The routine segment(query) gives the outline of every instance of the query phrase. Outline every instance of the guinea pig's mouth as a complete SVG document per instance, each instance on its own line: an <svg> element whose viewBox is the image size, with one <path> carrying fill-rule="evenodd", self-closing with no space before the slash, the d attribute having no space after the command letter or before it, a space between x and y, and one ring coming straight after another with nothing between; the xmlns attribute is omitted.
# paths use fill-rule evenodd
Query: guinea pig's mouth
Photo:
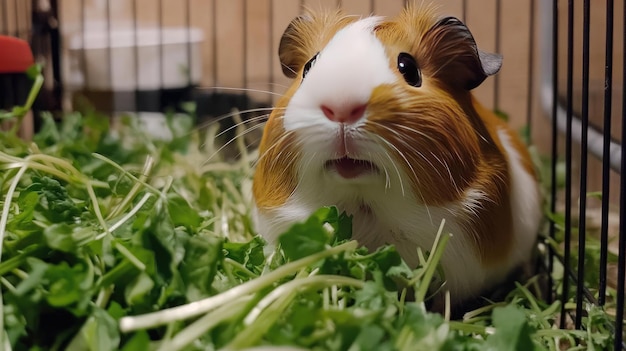
<svg viewBox="0 0 626 351"><path fill-rule="evenodd" d="M325 163L325 169L337 171L338 175L346 179L352 179L366 174L375 173L379 171L377 166L371 162L366 160L353 159L345 156L338 159L330 160Z"/></svg>

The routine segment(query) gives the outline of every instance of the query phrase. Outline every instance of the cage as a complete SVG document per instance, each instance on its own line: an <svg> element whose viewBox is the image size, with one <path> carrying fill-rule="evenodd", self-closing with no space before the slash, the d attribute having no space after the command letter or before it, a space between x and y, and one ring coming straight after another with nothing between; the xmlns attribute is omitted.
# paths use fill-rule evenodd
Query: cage
<svg viewBox="0 0 626 351"><path fill-rule="evenodd" d="M626 115L625 29L626 9L623 2L605 1L528 0L513 2L498 0L440 0L440 12L456 16L466 22L482 49L504 54L504 65L500 73L475 90L478 99L507 118L545 158L550 191L546 196L552 216L541 246L543 253L541 264L548 273L562 265L562 284L554 284L549 273L546 300L561 300L560 326L581 329L588 304L605 307L614 320L615 350L626 349L623 339L624 302L626 265L626 181L620 174L626 163L623 143ZM85 99L97 108L112 115L131 112L157 126L164 110L181 111L181 102L195 101L198 115L208 119L226 114L233 108L245 109L272 105L288 83L281 70L276 53L280 35L291 19L301 13L303 7L341 7L347 13L362 15L393 15L406 5L406 0L358 0L68 0L0 0L0 33L28 39L39 62L45 62L49 85L41 105L48 109L73 109ZM589 257L589 242L600 247L600 257ZM591 273L598 279L591 284L584 278ZM568 301L574 301L575 308L569 308ZM562 236L556 245L554 239Z"/></svg>

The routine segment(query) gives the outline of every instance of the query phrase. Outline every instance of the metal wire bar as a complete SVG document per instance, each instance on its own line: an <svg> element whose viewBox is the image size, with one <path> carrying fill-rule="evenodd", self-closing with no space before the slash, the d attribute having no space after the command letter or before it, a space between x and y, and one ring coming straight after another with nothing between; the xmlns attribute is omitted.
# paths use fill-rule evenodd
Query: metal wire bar
<svg viewBox="0 0 626 351"><path fill-rule="evenodd" d="M612 83L613 47L613 30L614 22L613 18L614 4L614 0L606 0L606 10L605 71L605 79L603 108L604 112L604 132L602 174L602 203L600 244L600 268L598 302L602 307L605 303L606 298L607 276L608 226L610 183L610 163L607 156L610 152L611 131L612 97Z"/></svg>
<svg viewBox="0 0 626 351"><path fill-rule="evenodd" d="M598 301L594 296L594 294L590 289L584 286L580 291L577 291L577 297L581 300L585 299L592 304L598 305ZM574 284L577 284L578 280L577 273L571 269L566 272ZM562 264L564 264L564 258L559 255L555 255L556 259Z"/></svg>
<svg viewBox="0 0 626 351"><path fill-rule="evenodd" d="M269 18L268 22L269 40L269 45L271 50L269 50L269 61L268 59L269 65L269 87L272 92L274 92L275 88L274 66L273 61L275 57L274 52L273 26L274 18L274 13L273 15L274 7L273 0L270 0L268 6L269 6L268 13Z"/></svg>
<svg viewBox="0 0 626 351"><path fill-rule="evenodd" d="M15 20L15 24L14 22L15 28L15 37L20 37L20 24L19 17L20 19L19 12L18 8L19 10L18 0L14 0L14 4Z"/></svg>
<svg viewBox="0 0 626 351"><path fill-rule="evenodd" d="M185 17L186 41L187 63L187 85L190 86L192 85L193 72L192 71L193 68L192 63L192 53L191 30L191 9L190 0L186 0L185 4L186 8Z"/></svg>
<svg viewBox="0 0 626 351"><path fill-rule="evenodd" d="M558 146L558 133L557 118L558 96L558 43L559 45L558 28L559 21L558 4L559 0L552 0L552 60L551 64L552 68L552 98L551 113L552 117L551 144L551 176L550 213L554 214L556 212L557 194L558 185L557 180ZM552 290L553 284L552 273L554 265L554 251L550 245L548 245L548 289ZM556 230L556 223L550 220L549 234L550 238L555 240ZM552 292L545 295L548 303L552 303Z"/></svg>
<svg viewBox="0 0 626 351"><path fill-rule="evenodd" d="M501 0L496 0L495 5L495 52L500 54L501 48L501 23L502 11ZM494 77L494 86L493 96L494 100L493 105L494 103L493 109L499 112L500 108L500 95L499 91L500 83L500 75L496 74Z"/></svg>
<svg viewBox="0 0 626 351"><path fill-rule="evenodd" d="M529 29L528 33L529 37L528 54L528 76L527 85L526 122L527 132L525 136L527 138L526 142L531 145L532 141L532 115L534 84L534 73L535 39L534 35L535 23L535 18L534 14L535 10L535 0L529 0Z"/></svg>
<svg viewBox="0 0 626 351"><path fill-rule="evenodd" d="M218 60L217 52L218 48L217 41L217 4L216 4L218 0L212 0L211 4L212 6L211 10L212 20L212 41L211 45L212 65L213 85L215 88L218 84L218 76L217 78L218 70L218 64L217 60ZM270 28L271 26L272 20L270 17ZM272 79L273 75L270 75L270 79Z"/></svg>
<svg viewBox="0 0 626 351"><path fill-rule="evenodd" d="M138 17L138 9L137 0L133 0L132 13L134 44L134 67L135 73L134 108L136 114L139 110L139 98L140 94L139 73L140 68L139 49Z"/></svg>
<svg viewBox="0 0 626 351"><path fill-rule="evenodd" d="M163 0L158 0L158 12L157 14L158 38L157 42L159 54L158 62L159 72L159 85L158 87L159 93L158 97L160 101L159 100L158 106L162 106L163 99L164 81L164 61L163 56L164 56L163 33L164 12L163 9Z"/></svg>
<svg viewBox="0 0 626 351"><path fill-rule="evenodd" d="M619 215L620 219L619 228L619 240L617 290L617 301L615 322L616 330L614 342L614 349L619 351L623 346L623 329L625 286L626 280L625 278L626 274L626 178L623 174L620 178L620 204ZM626 70L623 70L622 83L622 129L621 133L622 141L621 147L622 151L621 158L621 169L626 169L626 143L623 141L626 140ZM626 33L626 6L623 6L623 19L625 20L623 26L623 32ZM626 53L626 34L623 37L623 49ZM626 67L626 54L623 57L623 67Z"/></svg>
<svg viewBox="0 0 626 351"><path fill-rule="evenodd" d="M52 99L49 99L45 102L35 104L35 111L44 105L47 110L61 109L64 84L61 71L62 63L61 61L63 56L61 53L62 48L61 23L58 22L59 14L58 0L50 0L50 12L48 17L46 17L49 22L52 19L57 22L57 26L52 26L47 22L45 31L49 41L46 45L47 50L49 50L50 58L50 66L52 69ZM27 13L32 16L35 10L34 3L30 9L27 9ZM39 124L39 119L35 118L35 128ZM32 32L32 20L29 28ZM34 116L39 116L36 112Z"/></svg>
<svg viewBox="0 0 626 351"><path fill-rule="evenodd" d="M585 281L584 277L586 256L585 252L586 246L586 219L588 158L587 146L588 142L589 112L589 82L590 30L590 0L583 1L582 64L582 105L581 110L582 136L580 146L580 162L579 205L578 238L577 293L583 290ZM583 310L583 299L576 298L576 312L575 325L577 329L581 329Z"/></svg>
<svg viewBox="0 0 626 351"><path fill-rule="evenodd" d="M242 62L243 84L243 88L247 90L249 86L248 77L248 69L247 65L248 57L248 16L247 18L248 10L248 0L243 0L243 8L242 15L243 19L242 36L242 50L243 58ZM250 108L246 104L245 109Z"/></svg>
<svg viewBox="0 0 626 351"><path fill-rule="evenodd" d="M87 24L86 17L87 17L86 12L85 0L81 0L80 4L81 22L81 63L83 75L83 87L89 87L89 73L87 68L86 47L86 22Z"/></svg>
<svg viewBox="0 0 626 351"><path fill-rule="evenodd" d="M565 153L566 172L565 177L565 214L564 253L563 262L564 270L562 286L560 326L565 326L566 310L565 306L569 296L569 272L571 269L570 263L571 255L571 206L572 162L572 136L573 96L573 68L574 4L574 0L568 0L567 21L567 70L566 97L567 101L566 106L567 124L566 128Z"/></svg>
<svg viewBox="0 0 626 351"><path fill-rule="evenodd" d="M23 11L24 18L28 19L27 20L27 25L25 28L25 32L23 35L23 39L29 41L31 40L30 35L32 31L32 15L35 9L32 5L33 5L31 2L30 6L28 2L23 2L24 6L23 9L24 13Z"/></svg>
<svg viewBox="0 0 626 351"><path fill-rule="evenodd" d="M6 1L2 1L1 3L2 7L3 20L2 33L9 34L8 31L8 16L7 3Z"/></svg>
<svg viewBox="0 0 626 351"><path fill-rule="evenodd" d="M111 90L114 90L113 65L112 59L113 59L112 55L112 51L111 24L110 0L107 0L105 9L106 13L106 22L105 20L106 25L105 30L107 34L106 39L107 37L107 42L106 49L108 65L108 73L110 86ZM111 107L114 108L114 106Z"/></svg>

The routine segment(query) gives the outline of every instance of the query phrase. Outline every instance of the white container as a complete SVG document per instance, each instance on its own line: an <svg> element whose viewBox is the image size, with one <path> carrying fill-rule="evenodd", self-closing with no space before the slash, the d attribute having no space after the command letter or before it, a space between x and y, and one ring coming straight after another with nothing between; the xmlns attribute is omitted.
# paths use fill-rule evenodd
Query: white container
<svg viewBox="0 0 626 351"><path fill-rule="evenodd" d="M124 91L178 88L200 83L202 75L201 44L204 32L196 28L141 28L136 31L132 30L118 30L114 29L109 32L89 31L72 36L69 46L70 70L67 83L74 89L83 89L99 91Z"/></svg>

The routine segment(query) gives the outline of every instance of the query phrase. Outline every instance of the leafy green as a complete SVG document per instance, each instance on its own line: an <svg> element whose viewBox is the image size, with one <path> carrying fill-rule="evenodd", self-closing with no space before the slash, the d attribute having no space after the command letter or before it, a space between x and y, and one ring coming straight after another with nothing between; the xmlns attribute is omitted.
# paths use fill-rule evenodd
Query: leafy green
<svg viewBox="0 0 626 351"><path fill-rule="evenodd" d="M531 332L530 328L526 320L526 316L514 306L506 306L493 309L493 322L496 332L487 339L487 350L500 351L528 351L536 349L530 336Z"/></svg>
<svg viewBox="0 0 626 351"><path fill-rule="evenodd" d="M351 241L352 228L351 217L333 207L320 208L302 223L297 223L280 236L275 248L254 233L250 211L251 171L256 154L242 148L240 158L226 164L214 143L217 130L213 125L205 131L195 130L193 117L167 116L171 139L157 139L145 134L135 118L124 117L113 131L107 118L90 111L68 113L59 122L49 114L42 115L42 125L32 144L18 138L15 129L0 133L0 185L2 189L0 227L2 242L0 266L3 322L0 343L14 350L190 350L243 349L259 347L326 350L563 350L583 340L590 348L605 349L612 343L611 319L603 309L586 305L585 331L556 329L560 304L541 301L537 277L513 290L504 300L467 313L460 321L451 321L447 316L428 311L426 307L441 278L437 265L449 237L443 222L433 247L419 253L420 265L409 268L392 245L370 252ZM597 244L590 240L588 258L591 265L597 265ZM559 228L565 227L560 215L552 214ZM21 118L15 111L3 114L4 118ZM553 274L557 281L562 268L556 265ZM558 240L546 242L558 250Z"/></svg>

